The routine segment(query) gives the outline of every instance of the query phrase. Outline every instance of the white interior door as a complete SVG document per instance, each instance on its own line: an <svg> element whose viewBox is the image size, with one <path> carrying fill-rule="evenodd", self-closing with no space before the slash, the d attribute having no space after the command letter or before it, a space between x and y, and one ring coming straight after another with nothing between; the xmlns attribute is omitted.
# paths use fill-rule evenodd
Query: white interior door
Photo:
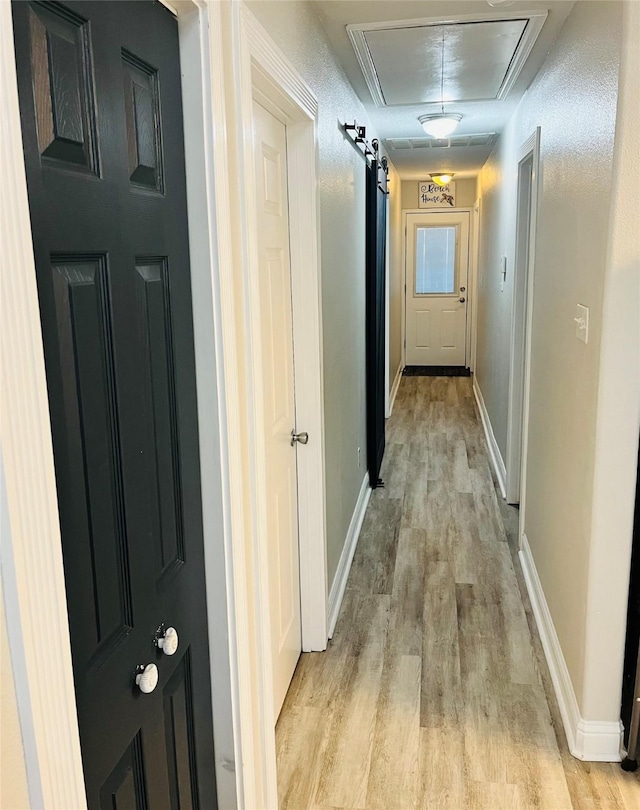
<svg viewBox="0 0 640 810"><path fill-rule="evenodd" d="M469 250L469 212L425 213L407 215L406 248L406 315L405 319L406 365L464 366L466 361L467 294Z"/></svg>
<svg viewBox="0 0 640 810"><path fill-rule="evenodd" d="M270 621L271 625L275 716L279 714L301 651L301 625L296 456L298 445L292 446L291 435L296 425L295 414L294 368L287 177L286 128L276 117L254 101L254 146L257 187L257 212L259 259L259 292L261 304L261 343L267 500Z"/></svg>

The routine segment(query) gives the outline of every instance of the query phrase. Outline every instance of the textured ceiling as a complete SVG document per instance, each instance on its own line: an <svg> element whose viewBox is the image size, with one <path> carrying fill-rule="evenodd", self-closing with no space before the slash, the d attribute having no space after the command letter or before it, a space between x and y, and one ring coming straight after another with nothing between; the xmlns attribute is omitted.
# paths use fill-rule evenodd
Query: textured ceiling
<svg viewBox="0 0 640 810"><path fill-rule="evenodd" d="M527 23L525 19L514 20L370 30L363 33L387 106L423 103L438 103L443 98L450 101L473 101L497 97Z"/></svg>
<svg viewBox="0 0 640 810"><path fill-rule="evenodd" d="M369 31L364 34L373 60L382 64L388 77L380 76L383 93L394 98L394 106L377 106L374 102L347 31L347 26L422 19L427 18L445 22L463 15L482 15L484 19L499 18L509 12L548 11L548 16L526 62L507 96L500 100L465 100L449 104L449 110L464 115L455 135L471 135L479 133L500 133L529 85L541 66L548 51L574 4L569 0L551 0L547 2L518 0L506 9L492 8L483 0L315 0L323 24L340 63L367 109L378 136L385 141L395 138L425 138L417 115L438 112L439 106L440 68L434 53L435 43L423 42L425 68L420 67L420 42L415 34L394 34L398 40L390 46L384 44L383 39ZM480 95L493 82L494 86L504 65L505 52L518 31L504 29L505 38L489 43L485 34L469 29L463 36L458 30L455 50L450 50L445 71L445 97ZM453 149L391 149L390 156L401 176L410 179L419 179L431 171L447 169L469 176L478 173L490 152L491 146L472 145ZM411 98L433 98L437 100L411 104ZM412 32L412 28L397 28L398 32Z"/></svg>

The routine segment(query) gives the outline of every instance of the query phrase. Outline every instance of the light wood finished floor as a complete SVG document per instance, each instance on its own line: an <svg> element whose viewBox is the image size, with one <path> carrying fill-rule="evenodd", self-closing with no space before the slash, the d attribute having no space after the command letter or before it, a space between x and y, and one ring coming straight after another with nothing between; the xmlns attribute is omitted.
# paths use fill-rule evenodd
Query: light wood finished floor
<svg viewBox="0 0 640 810"><path fill-rule="evenodd" d="M640 808L640 781L616 765L580 763L569 754L516 556L517 512L497 497L469 378L403 377L387 434L387 447L382 475L387 487L372 493L334 638L326 653L302 654L276 729L280 810L530 810Z"/></svg>

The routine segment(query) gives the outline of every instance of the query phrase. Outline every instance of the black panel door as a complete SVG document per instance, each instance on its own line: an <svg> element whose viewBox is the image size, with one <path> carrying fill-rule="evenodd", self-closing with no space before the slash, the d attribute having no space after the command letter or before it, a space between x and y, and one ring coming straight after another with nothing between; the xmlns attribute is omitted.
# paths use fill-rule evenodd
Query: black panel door
<svg viewBox="0 0 640 810"><path fill-rule="evenodd" d="M386 267L386 175L378 159L372 159L366 170L366 203L367 209L366 224L366 377L367 429L367 456L370 485L373 489L380 484L379 475L385 448L385 280Z"/></svg>
<svg viewBox="0 0 640 810"><path fill-rule="evenodd" d="M53 436L74 673L85 779L90 809L216 808L203 552L203 544L179 54L177 22L162 5L150 2L15 3L13 7L20 103ZM134 681L137 666L155 664L160 678L154 691L144 694ZM168 656L153 641L161 624L178 631L178 651Z"/></svg>

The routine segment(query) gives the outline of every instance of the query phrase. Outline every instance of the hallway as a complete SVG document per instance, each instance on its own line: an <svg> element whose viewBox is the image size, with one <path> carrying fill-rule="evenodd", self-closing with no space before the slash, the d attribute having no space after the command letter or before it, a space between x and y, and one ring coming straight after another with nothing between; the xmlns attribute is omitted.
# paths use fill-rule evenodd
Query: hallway
<svg viewBox="0 0 640 810"><path fill-rule="evenodd" d="M470 377L403 377L387 431L387 446L382 475L387 487L373 492L355 555L335 635L327 652L302 655L284 705L276 731L280 805L283 810L326 809L397 810L424 808L443 810L536 808L601 810L640 807L640 784L636 775L624 774L616 764L583 764L570 756L517 562L517 512L496 496L482 429L475 406Z"/></svg>

